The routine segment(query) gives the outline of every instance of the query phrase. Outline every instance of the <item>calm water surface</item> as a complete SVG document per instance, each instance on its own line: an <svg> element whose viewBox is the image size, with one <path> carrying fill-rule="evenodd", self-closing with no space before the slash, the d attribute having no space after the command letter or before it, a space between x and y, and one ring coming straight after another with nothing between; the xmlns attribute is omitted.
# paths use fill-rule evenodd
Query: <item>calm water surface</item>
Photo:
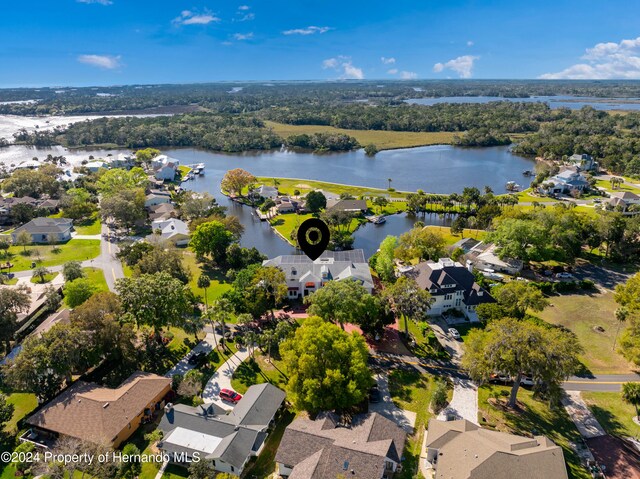
<svg viewBox="0 0 640 479"><path fill-rule="evenodd" d="M636 98L606 98L584 97L564 95L556 96L535 96L527 98L509 98L488 96L470 97L461 96L455 97L424 98L410 99L405 101L409 103L425 105L432 105L442 103L486 103L494 101L507 101L531 103L532 102L547 102L552 109L564 107L572 109L579 109L585 106L590 106L597 110L640 110L640 99Z"/></svg>

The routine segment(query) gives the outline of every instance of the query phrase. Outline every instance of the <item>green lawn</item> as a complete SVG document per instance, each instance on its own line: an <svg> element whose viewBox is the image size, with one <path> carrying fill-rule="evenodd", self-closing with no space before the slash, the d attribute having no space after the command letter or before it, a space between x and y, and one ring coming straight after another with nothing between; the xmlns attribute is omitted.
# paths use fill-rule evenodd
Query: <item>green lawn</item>
<svg viewBox="0 0 640 479"><path fill-rule="evenodd" d="M207 288L206 301L210 304L231 288L231 283L227 282L226 278L217 270L212 270L204 268L211 281L211 286ZM195 254L190 250L184 249L182 253L183 264L191 274L191 278L189 284L190 289L198 296L204 297L204 291L197 287L197 281L203 270L203 265L199 264L196 260Z"/></svg>
<svg viewBox="0 0 640 479"><path fill-rule="evenodd" d="M418 468L418 461L422 446L424 431L432 414L429 410L431 396L435 381L434 376L423 374L413 369L397 369L390 372L389 377L389 391L394 402L398 407L417 413L415 431L408 439L404 453L405 459L402 472L396 476L400 479L411 479L424 477L419 473L414 475Z"/></svg>
<svg viewBox="0 0 640 479"><path fill-rule="evenodd" d="M32 269L31 265L34 261L40 266L57 266L73 260L80 261L88 260L97 257L100 253L100 240L92 240L72 239L66 243L54 246L48 245L33 245L25 247L28 255L24 255L24 248L21 246L12 246L9 248L10 260L13 265L12 271L20 271Z"/></svg>
<svg viewBox="0 0 640 479"><path fill-rule="evenodd" d="M520 203L531 202L529 203L536 202L544 203L549 202L557 202L558 200L553 198L542 196L534 195L529 187L528 189L524 190L521 192L517 193L518 198Z"/></svg>
<svg viewBox="0 0 640 479"><path fill-rule="evenodd" d="M603 294L597 293L589 294L574 294L548 297L552 306L547 307L544 311L534 314L551 323L564 326L576 334L585 351L580 358L581 362L594 374L604 374L627 373L631 371L632 367L621 355L613 350L613 343L618 327L614 312L617 306L613 298L613 293L609 292ZM593 328L599 327L604 328L604 332L600 332Z"/></svg>
<svg viewBox="0 0 640 479"><path fill-rule="evenodd" d="M619 392L582 392L581 396L589 406L591 410L605 430L610 434L619 436L640 438L640 427L632 419L636 414L635 408L631 405L623 401Z"/></svg>
<svg viewBox="0 0 640 479"><path fill-rule="evenodd" d="M438 231L445 239L446 245L449 246L464 238L473 238L478 240L482 240L486 236L487 232L483 230L471 229L464 229L462 236L451 233L450 227L429 225L426 227L434 231Z"/></svg>
<svg viewBox="0 0 640 479"><path fill-rule="evenodd" d="M604 189L608 191L609 193L614 192L630 192L640 194L640 188L634 186L630 183L638 184L640 181L629 178L625 178L625 182L615 189L613 189L609 180L599 179L596 182L596 186Z"/></svg>
<svg viewBox="0 0 640 479"><path fill-rule="evenodd" d="M438 144L450 144L453 138L456 133L450 132L407 132L395 131L342 129L324 125L295 125L283 124L270 121L266 121L266 126L272 128L274 132L285 138L292 135L320 133L332 133L345 134L354 137L363 146L370 144L375 144L379 150L400 148L404 148Z"/></svg>
<svg viewBox="0 0 640 479"><path fill-rule="evenodd" d="M289 243L294 244L293 240L290 239L291 232L307 219L308 219L314 216L311 214L302 214L289 213L285 214L281 214L270 220L271 226L286 239Z"/></svg>
<svg viewBox="0 0 640 479"><path fill-rule="evenodd" d="M580 435L564 408L560 407L550 409L548 403L534 399L531 391L521 388L518 393L519 405L521 409L515 410L505 409L501 405L496 406L490 402L490 397L495 394L502 398L509 393L510 388L503 386L483 386L478 389L479 421L481 426L506 432L525 436L538 435L544 435L562 447L570 478L577 479L587 479L591 477L581 464L578 455L570 448L570 442L581 443Z"/></svg>
<svg viewBox="0 0 640 479"><path fill-rule="evenodd" d="M99 215L96 212L92 217L86 220L74 223L74 228L77 234L84 235L97 235L101 233L101 224Z"/></svg>
<svg viewBox="0 0 640 479"><path fill-rule="evenodd" d="M367 193L385 195L390 195L391 197L404 198L407 192L398 192L400 191L389 192L385 189L349 185L304 179L276 178L278 182L278 190L282 193L292 195L294 190L299 190L303 195L312 190L319 189L337 194L348 193L355 197L358 197ZM257 183L263 183L266 185L273 186L274 177L257 177Z"/></svg>
<svg viewBox="0 0 640 479"><path fill-rule="evenodd" d="M284 368L281 362L273 359L271 363L266 361L266 357L256 354L255 361L248 360L242 363L235 371L231 382L234 390L244 395L249 386L269 382L279 387L284 388L287 379L284 372Z"/></svg>
<svg viewBox="0 0 640 479"><path fill-rule="evenodd" d="M85 273L87 278L95 288L96 292L101 291L108 291L108 288L104 273L102 269L91 267L87 267L82 269Z"/></svg>
<svg viewBox="0 0 640 479"><path fill-rule="evenodd" d="M35 395L31 393L10 393L8 396L8 402L14 405L14 412L10 421L5 424L5 431L9 432L13 432L16 430L18 422L37 407L37 400Z"/></svg>
<svg viewBox="0 0 640 479"><path fill-rule="evenodd" d="M32 276L30 280L31 283L38 284L44 284L49 283L60 273L56 272L52 272L54 273L44 275L44 281L42 281L40 276Z"/></svg>
<svg viewBox="0 0 640 479"><path fill-rule="evenodd" d="M290 411L285 410L273 430L268 437L265 445L258 458L250 461L245 469L244 477L251 478L251 477L266 478L275 471L275 456L286 427L294 420L295 414Z"/></svg>

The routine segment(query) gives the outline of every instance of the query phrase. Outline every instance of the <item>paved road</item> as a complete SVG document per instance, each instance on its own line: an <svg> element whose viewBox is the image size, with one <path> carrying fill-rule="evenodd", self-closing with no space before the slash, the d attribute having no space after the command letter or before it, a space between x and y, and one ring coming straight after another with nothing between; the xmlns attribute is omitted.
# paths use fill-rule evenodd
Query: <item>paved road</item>
<svg viewBox="0 0 640 479"><path fill-rule="evenodd" d="M640 374L631 373L629 374L603 375L597 375L589 378L577 377L573 377L563 383L563 389L570 391L592 391L617 392L621 390L621 385L626 382L640 382Z"/></svg>

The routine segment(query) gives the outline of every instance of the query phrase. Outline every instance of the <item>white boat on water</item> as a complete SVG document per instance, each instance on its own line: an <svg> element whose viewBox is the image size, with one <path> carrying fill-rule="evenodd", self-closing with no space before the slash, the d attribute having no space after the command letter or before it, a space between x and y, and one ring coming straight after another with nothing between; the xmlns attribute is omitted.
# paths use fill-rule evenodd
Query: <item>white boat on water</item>
<svg viewBox="0 0 640 479"><path fill-rule="evenodd" d="M196 174L200 175L204 175L205 170L205 166L204 163L199 163L196 167L197 172Z"/></svg>
<svg viewBox="0 0 640 479"><path fill-rule="evenodd" d="M382 224L386 222L386 220L385 216L376 216L378 217L373 217L371 220L373 224L378 225Z"/></svg>
<svg viewBox="0 0 640 479"><path fill-rule="evenodd" d="M519 191L521 187L521 186L514 181L510 181L508 182L507 182L505 187L507 190L508 191Z"/></svg>

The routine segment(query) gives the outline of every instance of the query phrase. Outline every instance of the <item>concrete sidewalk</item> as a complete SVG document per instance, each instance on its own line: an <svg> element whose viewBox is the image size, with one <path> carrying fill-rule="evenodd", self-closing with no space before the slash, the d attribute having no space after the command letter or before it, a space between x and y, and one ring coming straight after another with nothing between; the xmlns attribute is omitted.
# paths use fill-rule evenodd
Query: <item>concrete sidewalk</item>
<svg viewBox="0 0 640 479"><path fill-rule="evenodd" d="M582 399L579 391L567 391L562 403L581 435L586 439L598 437L606 435L605 431L586 404Z"/></svg>

